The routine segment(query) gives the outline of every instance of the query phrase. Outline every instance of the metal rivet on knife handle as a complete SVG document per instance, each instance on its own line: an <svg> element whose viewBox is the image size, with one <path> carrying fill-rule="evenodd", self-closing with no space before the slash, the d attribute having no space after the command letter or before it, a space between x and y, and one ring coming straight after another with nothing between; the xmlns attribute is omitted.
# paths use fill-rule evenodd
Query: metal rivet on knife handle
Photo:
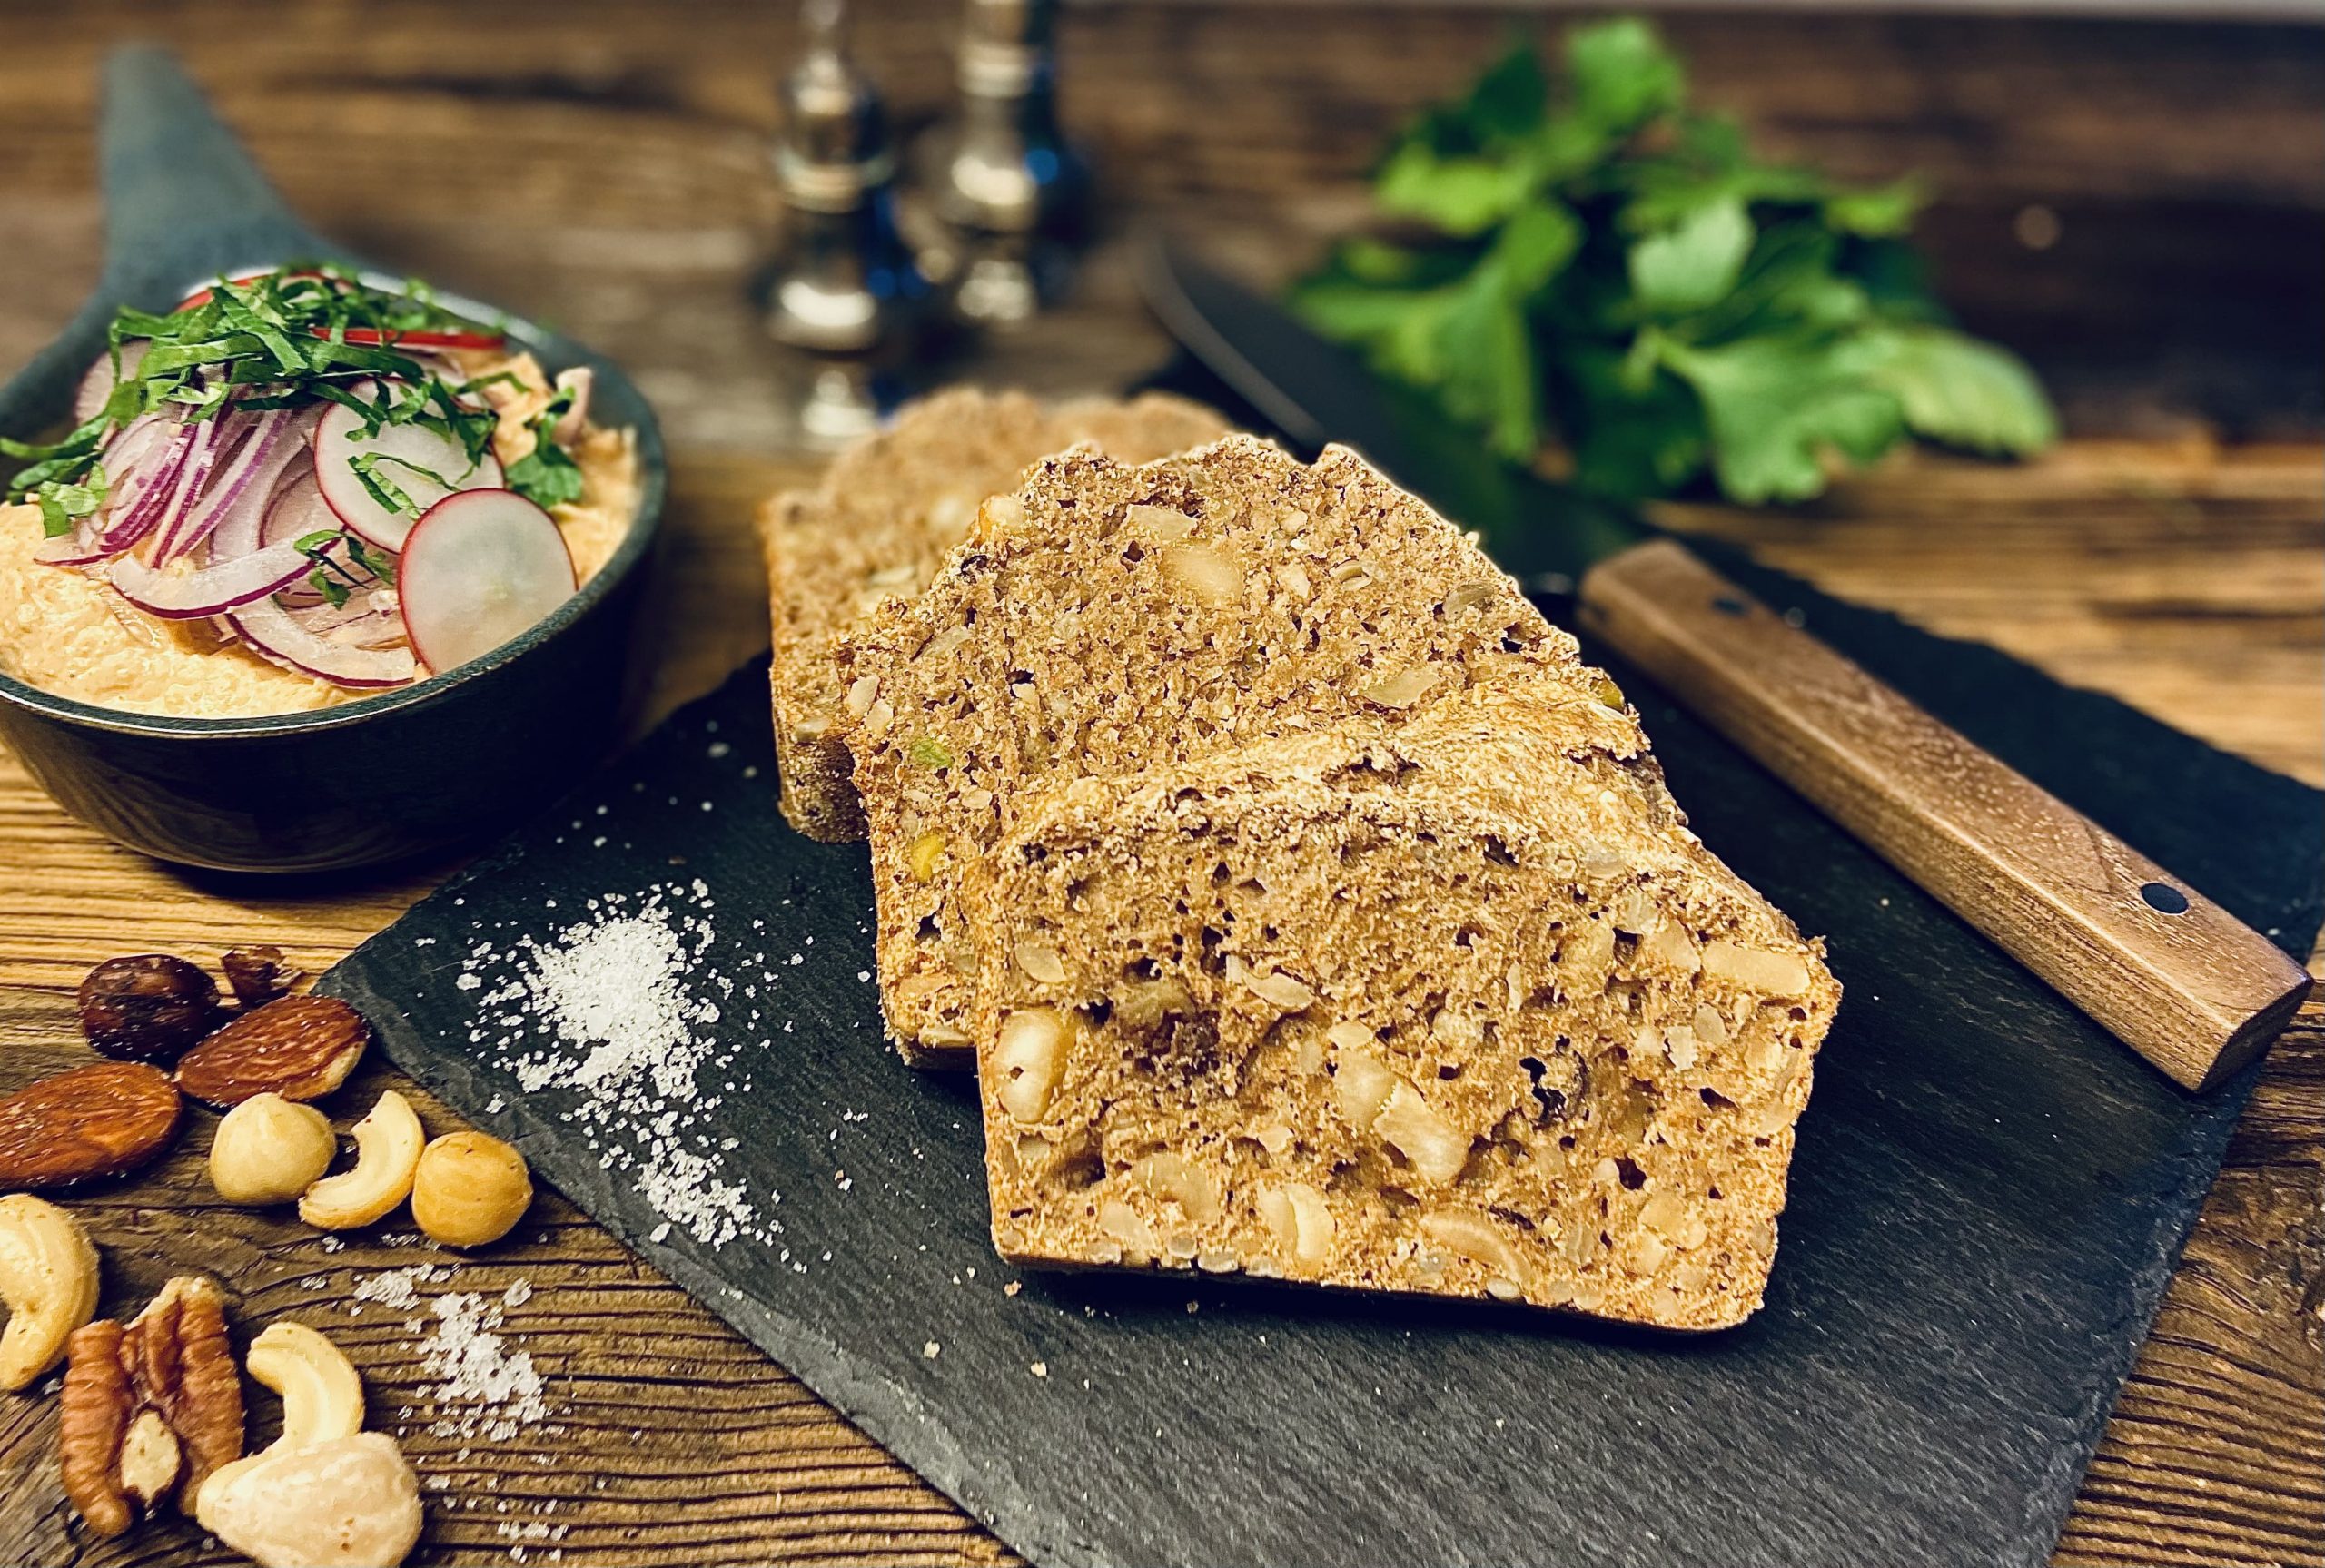
<svg viewBox="0 0 2325 1568"><path fill-rule="evenodd" d="M2191 1089L2211 1088L2255 1058L2284 1026L2310 988L2310 977L2287 954L2209 900L1815 638L1760 606L1677 543L1663 539L1629 549L1601 563L1582 582L1583 622L1683 703L2174 1080Z"/></svg>

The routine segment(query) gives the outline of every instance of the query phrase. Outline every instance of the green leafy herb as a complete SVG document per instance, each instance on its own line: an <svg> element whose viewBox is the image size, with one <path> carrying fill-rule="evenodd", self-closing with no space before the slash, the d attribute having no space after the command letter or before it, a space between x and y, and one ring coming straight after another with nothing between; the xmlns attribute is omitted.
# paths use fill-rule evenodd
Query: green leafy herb
<svg viewBox="0 0 2325 1568"><path fill-rule="evenodd" d="M124 307L108 327L108 354L116 382L99 412L53 443L0 442L0 454L24 462L4 491L8 501L37 501L49 528L61 532L103 500L96 459L112 438L142 414L166 409L191 422L216 418L230 406L255 412L328 399L360 412L371 435L391 424L418 424L458 439L474 463L489 449L497 420L490 409L462 405L456 390L422 362L391 345L403 333L473 330L444 311L415 282L391 291L364 282L342 267L297 266L237 281L222 280L173 313L159 315ZM352 390L357 383L377 378L388 392L367 401ZM390 487L371 473L363 482L388 506ZM121 351L131 341L145 346L133 367ZM380 343L350 343L347 334L359 330Z"/></svg>
<svg viewBox="0 0 2325 1568"><path fill-rule="evenodd" d="M532 449L504 470L507 486L544 508L579 500L585 484L581 469L569 452L553 439L554 428L574 406L575 393L571 388L560 388L528 424L535 438Z"/></svg>
<svg viewBox="0 0 2325 1568"><path fill-rule="evenodd" d="M933 737L921 736L914 739L907 747L907 756L916 764L933 769L941 769L952 767L955 761L955 754L945 743Z"/></svg>
<svg viewBox="0 0 2325 1568"><path fill-rule="evenodd" d="M353 532L323 528L304 535L293 542L293 547L315 562L306 580L335 607L344 606L355 589L368 588L377 582L393 583L392 565L387 557L373 554ZM344 562L333 551L344 553Z"/></svg>
<svg viewBox="0 0 2325 1568"><path fill-rule="evenodd" d="M1343 241L1292 292L1293 307L1321 332L1360 347L1378 370L1429 392L1448 415L1483 432L1496 450L1525 461L1552 435L1569 449L1579 483L1620 497L1670 493L1709 479L1732 498L1750 503L1806 498L1823 489L1834 458L1864 463L1910 436L1998 457L2031 453L2055 439L2055 417L2032 373L2010 352L1954 330L1926 288L1905 239L1924 196L1911 180L1873 188L1845 187L1814 171L1756 161L1732 121L1687 108L1685 71L1646 21L1620 19L1577 27L1566 36L1564 78L1553 86L1529 44L1511 49L1460 99L1426 110L1397 137L1378 167L1374 199L1393 230Z"/></svg>

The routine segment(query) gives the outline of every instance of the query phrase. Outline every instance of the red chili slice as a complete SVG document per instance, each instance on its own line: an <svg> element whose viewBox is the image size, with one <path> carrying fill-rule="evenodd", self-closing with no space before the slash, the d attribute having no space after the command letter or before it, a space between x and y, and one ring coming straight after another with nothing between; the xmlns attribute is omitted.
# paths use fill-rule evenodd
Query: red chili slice
<svg viewBox="0 0 2325 1568"><path fill-rule="evenodd" d="M399 331L351 326L343 330L343 341L351 345L452 349L490 350L505 346L505 334L450 330L426 330ZM320 327L312 329L315 337L328 339L331 335L329 330Z"/></svg>

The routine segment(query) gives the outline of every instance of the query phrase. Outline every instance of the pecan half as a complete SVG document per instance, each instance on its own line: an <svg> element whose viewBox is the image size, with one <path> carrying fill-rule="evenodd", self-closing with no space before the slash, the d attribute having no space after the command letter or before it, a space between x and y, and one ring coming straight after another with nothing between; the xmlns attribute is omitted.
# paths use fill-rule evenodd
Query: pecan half
<svg viewBox="0 0 2325 1568"><path fill-rule="evenodd" d="M284 996L242 1014L193 1048L177 1064L177 1084L188 1094L218 1107L230 1107L261 1093L272 1092L292 1100L317 1100L340 1086L356 1065L369 1040L369 1026L351 1006L335 998L311 994Z"/></svg>
<svg viewBox="0 0 2325 1568"><path fill-rule="evenodd" d="M167 1503L190 1517L203 1482L242 1454L243 1412L239 1375L227 1334L223 1296L215 1282L199 1275L173 1277L127 1328L112 1319L91 1324L73 1335L60 1407L60 1472L67 1497L97 1535L116 1536Z"/></svg>

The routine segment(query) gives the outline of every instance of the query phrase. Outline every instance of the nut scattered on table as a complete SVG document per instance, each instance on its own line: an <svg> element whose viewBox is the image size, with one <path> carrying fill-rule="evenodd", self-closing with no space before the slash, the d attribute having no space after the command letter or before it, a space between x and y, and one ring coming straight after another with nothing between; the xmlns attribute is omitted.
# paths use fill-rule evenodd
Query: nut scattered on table
<svg viewBox="0 0 2325 1568"><path fill-rule="evenodd" d="M481 1247L500 1239L520 1220L531 1203L533 1190L525 1159L513 1146L477 1130L463 1130L441 1136L427 1145L416 1169L411 1195L412 1215L422 1231L440 1245L459 1247Z"/></svg>
<svg viewBox="0 0 2325 1568"><path fill-rule="evenodd" d="M163 953L112 958L88 971L77 992L80 1024L92 1048L105 1057L167 1065L173 1062L216 1027L223 1014L217 985L207 972L185 960Z"/></svg>
<svg viewBox="0 0 2325 1568"><path fill-rule="evenodd" d="M251 1343L245 1365L252 1378L279 1395L282 1403L282 1435L263 1452L219 1468L193 1497L195 1519L229 1545L268 1568L304 1568L342 1564L351 1568L399 1563L416 1542L422 1520L416 1477L391 1438L361 1431L365 1404L361 1377L332 1340L309 1326L285 1320L271 1325Z"/></svg>
<svg viewBox="0 0 2325 1568"><path fill-rule="evenodd" d="M423 1128L407 1100L398 1092L388 1090L351 1132L357 1148L357 1164L348 1171L316 1182L301 1199L299 1214L305 1222L324 1229L345 1229L371 1224L384 1217L411 1194L415 1172L426 1141Z"/></svg>
<svg viewBox="0 0 2325 1568"><path fill-rule="evenodd" d="M89 1324L72 1334L60 1409L60 1466L65 1495L96 1535L114 1537L168 1503L189 1514L204 1481L242 1452L243 1415L240 1382L226 1329L223 1295L214 1281L200 1275L173 1277L129 1326L110 1319Z"/></svg>
<svg viewBox="0 0 2325 1568"><path fill-rule="evenodd" d="M181 1113L181 1097L167 1074L147 1064L126 1062L99 1062L40 1080L0 1101L0 1188L38 1190L63 1188L136 1169L163 1152L176 1131Z"/></svg>
<svg viewBox="0 0 2325 1568"><path fill-rule="evenodd" d="M286 964L281 948L268 944L232 948L222 955L222 966L238 1002L246 1010L255 1010L282 996L301 976L300 971Z"/></svg>
<svg viewBox="0 0 2325 1568"><path fill-rule="evenodd" d="M0 1197L0 1298L10 1313L5 1331L0 1331L0 1390L14 1392L29 1386L53 1368L64 1356L69 1336L90 1321L97 1306L100 1260L84 1228L72 1214L28 1193Z"/></svg>
<svg viewBox="0 0 2325 1568"><path fill-rule="evenodd" d="M355 1435L363 1429L365 1400L360 1376L339 1346L320 1331L293 1320L272 1323L252 1341L244 1366L253 1379L277 1395L282 1403L282 1434L265 1453L292 1450ZM222 1478L235 1467L229 1466L218 1473Z"/></svg>
<svg viewBox="0 0 2325 1568"><path fill-rule="evenodd" d="M286 1100L270 1091L245 1100L226 1113L213 1135L208 1163L210 1180L221 1198L235 1204L267 1205L295 1201L326 1173L337 1149L337 1139L327 1118L312 1106Z"/></svg>
<svg viewBox="0 0 2325 1568"><path fill-rule="evenodd" d="M360 1060L369 1040L369 1027L351 1006L335 998L310 994L285 996L241 1015L196 1045L178 1064L177 1083L189 1095L223 1109L270 1091L291 1100L318 1100L341 1086Z"/></svg>
<svg viewBox="0 0 2325 1568"><path fill-rule="evenodd" d="M392 1437L378 1433L361 1433L292 1450L273 1449L214 1478L197 1496L197 1522L228 1545L266 1568L393 1568L416 1544L423 1522L417 1477Z"/></svg>

